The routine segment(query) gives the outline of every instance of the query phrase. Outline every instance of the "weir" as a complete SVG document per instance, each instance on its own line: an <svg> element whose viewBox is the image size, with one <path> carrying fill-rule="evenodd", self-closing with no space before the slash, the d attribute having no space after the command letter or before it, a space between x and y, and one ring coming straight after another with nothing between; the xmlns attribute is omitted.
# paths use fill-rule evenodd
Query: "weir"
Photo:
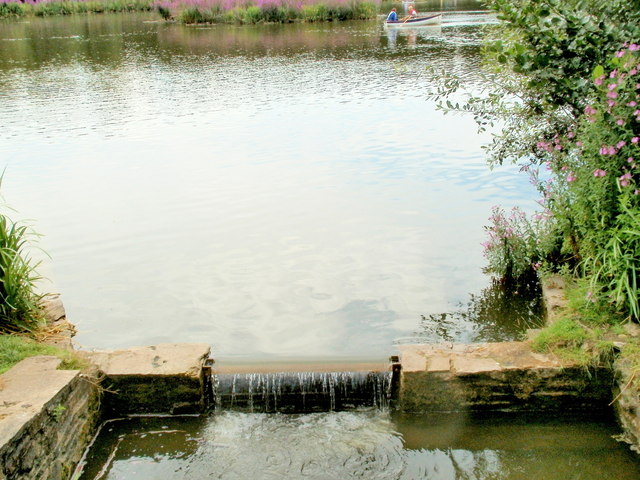
<svg viewBox="0 0 640 480"><path fill-rule="evenodd" d="M306 413L311 412L348 410L363 407L385 408L390 404L393 391L394 376L392 371L377 372L369 371L357 371L353 372L343 371L325 372L304 371L295 372L241 373L211 374L211 399L215 410L236 410L254 412Z"/></svg>

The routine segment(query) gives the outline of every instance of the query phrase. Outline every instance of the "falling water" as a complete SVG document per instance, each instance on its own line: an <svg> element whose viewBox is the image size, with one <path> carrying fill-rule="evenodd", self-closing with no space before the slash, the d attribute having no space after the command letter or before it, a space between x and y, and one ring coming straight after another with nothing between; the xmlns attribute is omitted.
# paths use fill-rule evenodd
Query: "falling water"
<svg viewBox="0 0 640 480"><path fill-rule="evenodd" d="M227 409L254 412L276 412L291 413L346 410L361 407L370 407L383 408L389 405L392 388L392 372L297 372L218 374L212 376L212 386L215 409Z"/></svg>

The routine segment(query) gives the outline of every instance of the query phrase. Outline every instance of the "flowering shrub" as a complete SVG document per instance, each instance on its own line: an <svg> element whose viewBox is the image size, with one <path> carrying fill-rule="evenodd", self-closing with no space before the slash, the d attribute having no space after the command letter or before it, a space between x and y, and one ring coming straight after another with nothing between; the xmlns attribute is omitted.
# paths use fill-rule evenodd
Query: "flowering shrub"
<svg viewBox="0 0 640 480"><path fill-rule="evenodd" d="M614 54L607 68L600 66L595 68L592 81L596 88L596 97L585 106L583 116L564 134L540 141L537 146L547 160L546 166L552 172L552 180L542 188L545 206L552 215L552 220L562 231L565 249L571 250L580 263L583 273L592 279L594 293L598 291L620 310L639 318L640 310L638 298L640 282L640 170L638 164L640 160L640 95L640 77L639 73L640 45L628 44Z"/></svg>
<svg viewBox="0 0 640 480"><path fill-rule="evenodd" d="M489 240L483 244L484 254L488 261L487 272L495 275L504 282L517 282L528 279L532 272L540 266L540 255L537 237L534 225L527 217L525 213L518 208L513 208L509 216L501 207L494 207L490 219L492 224L484 229L488 232Z"/></svg>

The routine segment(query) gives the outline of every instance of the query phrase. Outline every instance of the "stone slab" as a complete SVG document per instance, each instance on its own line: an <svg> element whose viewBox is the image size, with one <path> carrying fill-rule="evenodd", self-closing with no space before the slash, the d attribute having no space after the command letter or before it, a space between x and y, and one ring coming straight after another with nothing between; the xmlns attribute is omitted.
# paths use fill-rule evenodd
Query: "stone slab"
<svg viewBox="0 0 640 480"><path fill-rule="evenodd" d="M483 371L490 371L518 369L553 368L571 366L562 363L554 356L532 352L529 342L501 342L497 343L459 344L446 343L442 344L429 344L399 345L402 372L441 371L449 370L452 374L461 373L477 373Z"/></svg>
<svg viewBox="0 0 640 480"><path fill-rule="evenodd" d="M10 440L31 420L40 413L47 403L81 373L76 370L56 370L62 360L53 356L38 356L25 359L0 376L0 446Z"/></svg>
<svg viewBox="0 0 640 480"><path fill-rule="evenodd" d="M204 360L208 358L211 352L210 344L200 343L168 343L151 346L132 347L127 349L108 351L96 351L88 354L90 360L103 372L109 377L126 376L145 376L149 375L168 376L183 376L200 377Z"/></svg>

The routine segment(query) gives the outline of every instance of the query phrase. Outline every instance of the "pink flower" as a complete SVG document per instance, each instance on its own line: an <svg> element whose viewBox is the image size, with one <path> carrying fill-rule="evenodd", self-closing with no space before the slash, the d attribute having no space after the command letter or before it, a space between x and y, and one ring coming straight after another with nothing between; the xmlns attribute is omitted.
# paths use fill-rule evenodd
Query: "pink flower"
<svg viewBox="0 0 640 480"><path fill-rule="evenodd" d="M635 107L637 104L637 102L633 101L631 101L627 103L627 106L631 107Z"/></svg>
<svg viewBox="0 0 640 480"><path fill-rule="evenodd" d="M619 177L619 180L620 186L625 187L629 186L630 182L630 181L632 177L630 172L628 172L623 175Z"/></svg>
<svg viewBox="0 0 640 480"><path fill-rule="evenodd" d="M585 115L593 115L597 113L597 110L593 107L591 105L587 105L584 110Z"/></svg>
<svg viewBox="0 0 640 480"><path fill-rule="evenodd" d="M570 130L567 134L567 137L571 139L575 137L575 132L571 131Z"/></svg>
<svg viewBox="0 0 640 480"><path fill-rule="evenodd" d="M568 182L572 182L576 180L578 178L572 173L574 172L569 172L566 178L566 179Z"/></svg>
<svg viewBox="0 0 640 480"><path fill-rule="evenodd" d="M614 90L618 85L616 83L613 83L609 84L607 88L609 89L607 90Z"/></svg>
<svg viewBox="0 0 640 480"><path fill-rule="evenodd" d="M615 91L610 91L607 93L607 97L610 98L616 98L618 97L618 93Z"/></svg>
<svg viewBox="0 0 640 480"><path fill-rule="evenodd" d="M620 149L621 148L625 146L626 144L626 142L624 141L620 141L616 144L616 148Z"/></svg>
<svg viewBox="0 0 640 480"><path fill-rule="evenodd" d="M636 44L632 44L628 46L629 51L635 51L640 50L640 46Z"/></svg>
<svg viewBox="0 0 640 480"><path fill-rule="evenodd" d="M606 103L610 106L608 107L612 107L616 105L616 102L614 100L610 99L606 101L608 102ZM615 93L614 91L613 93Z"/></svg>
<svg viewBox="0 0 640 480"><path fill-rule="evenodd" d="M594 177L602 177L606 176L607 171L600 169L595 169L593 173Z"/></svg>
<svg viewBox="0 0 640 480"><path fill-rule="evenodd" d="M619 51L617 52L616 52L615 56L618 58L624 57L625 53L624 51Z"/></svg>
<svg viewBox="0 0 640 480"><path fill-rule="evenodd" d="M594 81L594 84L598 86L602 85L604 78L605 78L603 74L602 76L597 77Z"/></svg>
<svg viewBox="0 0 640 480"><path fill-rule="evenodd" d="M639 140L639 137L635 136L636 137L632 137L631 142L632 143L637 144Z"/></svg>
<svg viewBox="0 0 640 480"><path fill-rule="evenodd" d="M617 125L622 126L625 124L624 120L620 119L619 118L616 122Z"/></svg>
<svg viewBox="0 0 640 480"><path fill-rule="evenodd" d="M614 146L608 146L604 145L600 148L599 153L602 155L614 155L618 152L617 151Z"/></svg>

